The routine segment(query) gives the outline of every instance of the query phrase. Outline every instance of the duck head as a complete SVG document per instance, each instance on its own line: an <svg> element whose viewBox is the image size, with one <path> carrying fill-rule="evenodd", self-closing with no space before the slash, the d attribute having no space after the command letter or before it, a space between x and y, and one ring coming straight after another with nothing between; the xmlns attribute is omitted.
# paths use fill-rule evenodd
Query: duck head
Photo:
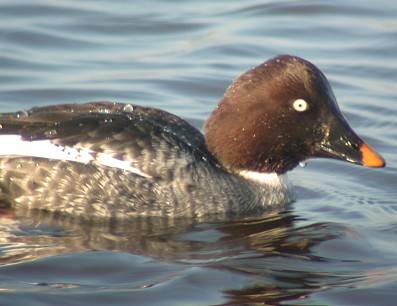
<svg viewBox="0 0 397 306"><path fill-rule="evenodd" d="M205 135L207 147L226 168L233 172L248 171L268 173L275 172L281 174L294 168L301 162L313 157L324 157L342 160L368 167L385 167L385 160L360 138L349 125L339 109L335 97L328 81L322 72L310 62L295 56L283 55L274 58L252 69L238 77L229 87L224 96L205 124Z"/></svg>

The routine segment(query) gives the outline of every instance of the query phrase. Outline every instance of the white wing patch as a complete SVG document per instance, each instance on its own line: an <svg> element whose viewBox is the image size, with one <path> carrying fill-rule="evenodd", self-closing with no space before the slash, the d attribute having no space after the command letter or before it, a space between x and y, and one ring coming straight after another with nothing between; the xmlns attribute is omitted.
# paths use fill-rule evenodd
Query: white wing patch
<svg viewBox="0 0 397 306"><path fill-rule="evenodd" d="M19 156L45 158L50 159L57 160L79 162L77 163L87 164L91 162L101 165L124 170L145 177L150 178L151 176L143 172L139 169L131 165L131 162L115 158L105 153L97 153L91 150L82 148L68 147L57 145L48 140L37 140L33 141L23 140L20 135L0 135L0 156Z"/></svg>

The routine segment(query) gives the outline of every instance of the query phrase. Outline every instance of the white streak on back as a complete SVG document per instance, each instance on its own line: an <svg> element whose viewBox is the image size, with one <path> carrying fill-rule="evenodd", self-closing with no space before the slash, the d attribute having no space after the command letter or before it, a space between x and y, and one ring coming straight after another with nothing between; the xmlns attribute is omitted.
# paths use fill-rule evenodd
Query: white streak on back
<svg viewBox="0 0 397 306"><path fill-rule="evenodd" d="M130 162L114 158L104 153L98 153L95 160L100 164L106 166L122 169L126 171L134 173L145 177L150 178L151 176L141 171L137 168L136 167L132 167Z"/></svg>
<svg viewBox="0 0 397 306"><path fill-rule="evenodd" d="M56 145L49 140L37 140L33 141L23 140L20 135L0 135L0 156L20 156L42 158L65 161L71 161L86 164L90 162L105 166L121 169L133 173L150 178L151 176L144 173L139 169L131 166L131 162L118 159L104 153L95 153L94 151L72 147L65 147L60 145Z"/></svg>

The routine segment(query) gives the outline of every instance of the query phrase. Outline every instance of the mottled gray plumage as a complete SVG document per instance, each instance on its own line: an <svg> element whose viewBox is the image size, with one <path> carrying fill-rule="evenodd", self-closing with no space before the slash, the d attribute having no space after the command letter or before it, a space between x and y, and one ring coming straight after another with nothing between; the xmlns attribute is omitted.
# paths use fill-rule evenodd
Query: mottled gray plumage
<svg viewBox="0 0 397 306"><path fill-rule="evenodd" d="M0 117L0 134L22 135L23 139L31 141L48 140L57 145L89 150L98 153L104 153L120 160L128 161L147 176L90 162L86 164L75 162L23 156L4 156L0 158L0 183L3 203L8 203L19 209L40 209L53 212L68 213L86 218L97 217L115 217L120 218L135 215L200 216L211 213L244 212L264 210L267 204L288 202L286 190L276 190L242 179L236 175L228 173L208 151L202 134L188 123L176 116L160 110L127 104L99 102L80 105L62 105L37 108L13 114L5 114ZM277 196L276 202L271 200Z"/></svg>

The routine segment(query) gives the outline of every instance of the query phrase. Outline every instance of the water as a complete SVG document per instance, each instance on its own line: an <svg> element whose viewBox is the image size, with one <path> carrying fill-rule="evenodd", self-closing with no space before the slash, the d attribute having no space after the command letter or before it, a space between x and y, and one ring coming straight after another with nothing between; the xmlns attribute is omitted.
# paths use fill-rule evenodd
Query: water
<svg viewBox="0 0 397 306"><path fill-rule="evenodd" d="M298 201L283 213L246 220L209 220L193 225L191 220L141 219L123 223L85 224L73 219L48 217L42 214L15 215L12 211L1 210L0 261L0 305L300 305L395 305L397 283L397 220L396 185L397 179L395 147L397 142L397 1L216 1L74 1L58 0L19 1L1 0L0 5L0 107L2 112L21 110L40 105L101 100L121 101L158 107L182 116L199 128L233 78L249 68L277 54L290 53L309 59L322 69L331 81L340 105L352 126L387 159L387 169L366 169L336 161L313 160L304 168L299 167L289 175L297 189Z"/></svg>

